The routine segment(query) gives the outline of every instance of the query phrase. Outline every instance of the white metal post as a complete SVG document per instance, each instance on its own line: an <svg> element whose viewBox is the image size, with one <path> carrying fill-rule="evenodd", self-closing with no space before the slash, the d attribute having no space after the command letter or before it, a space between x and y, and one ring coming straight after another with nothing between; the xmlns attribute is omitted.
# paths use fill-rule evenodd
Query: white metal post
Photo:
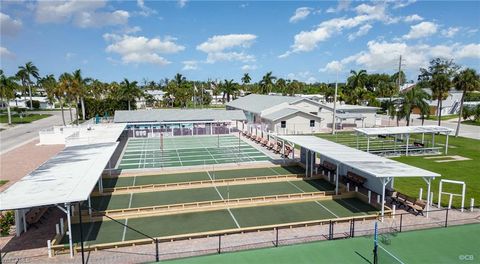
<svg viewBox="0 0 480 264"><path fill-rule="evenodd" d="M65 205L67 210L67 221L68 229L69 241L70 253L70 257L73 258L73 246L72 235L71 218L71 208L70 203L66 203Z"/></svg>
<svg viewBox="0 0 480 264"><path fill-rule="evenodd" d="M88 211L90 216L92 216L91 200L91 199L90 195L88 198L88 208L89 206Z"/></svg>
<svg viewBox="0 0 480 264"><path fill-rule="evenodd" d="M409 144L409 134L406 134L406 156L408 156Z"/></svg>
<svg viewBox="0 0 480 264"><path fill-rule="evenodd" d="M305 155L306 153L305 158L305 177L308 177L308 149L305 149Z"/></svg>
<svg viewBox="0 0 480 264"><path fill-rule="evenodd" d="M382 178L382 189L381 206L381 220L383 223L384 217L384 211L385 195L385 189L387 182L388 184L389 178Z"/></svg>
<svg viewBox="0 0 480 264"><path fill-rule="evenodd" d="M445 151L445 155L448 154L448 145L449 135L447 132L446 136ZM463 211L463 206L462 209Z"/></svg>
<svg viewBox="0 0 480 264"><path fill-rule="evenodd" d="M431 189L431 182L432 178L428 177L429 178L425 177L424 180L427 184L427 197L426 214L427 219L428 217L430 208L431 200L432 199L433 201L433 198L430 191ZM439 207L440 209L440 206Z"/></svg>
<svg viewBox="0 0 480 264"><path fill-rule="evenodd" d="M371 137L367 136L367 152L369 152L370 138Z"/></svg>

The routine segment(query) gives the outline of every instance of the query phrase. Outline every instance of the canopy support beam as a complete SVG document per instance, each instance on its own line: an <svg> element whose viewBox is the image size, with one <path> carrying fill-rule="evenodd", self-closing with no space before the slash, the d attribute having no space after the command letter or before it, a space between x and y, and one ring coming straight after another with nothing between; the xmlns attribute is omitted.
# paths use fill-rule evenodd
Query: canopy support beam
<svg viewBox="0 0 480 264"><path fill-rule="evenodd" d="M427 219L429 215L430 206L432 197L431 196L431 182L432 178L430 177L423 177L423 179L427 184L427 192L426 215Z"/></svg>
<svg viewBox="0 0 480 264"><path fill-rule="evenodd" d="M56 206L67 215L68 237L69 235L69 245L70 257L73 258L73 242L72 237L71 218L71 207L70 203L65 203L65 208L59 205Z"/></svg>
<svg viewBox="0 0 480 264"><path fill-rule="evenodd" d="M392 179L392 177L386 177L381 179L382 185L381 205L381 219L382 223L384 219L384 215L385 199L385 192L386 186Z"/></svg>

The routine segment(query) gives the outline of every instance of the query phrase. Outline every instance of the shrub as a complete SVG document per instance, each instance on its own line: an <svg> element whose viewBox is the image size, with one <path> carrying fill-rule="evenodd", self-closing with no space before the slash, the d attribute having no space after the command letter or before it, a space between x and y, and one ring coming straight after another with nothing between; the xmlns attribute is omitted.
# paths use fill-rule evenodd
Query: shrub
<svg viewBox="0 0 480 264"><path fill-rule="evenodd" d="M92 98L85 98L85 108L87 120L96 116L96 115L100 116L104 116L107 114L112 117L115 111L116 110L128 110L128 102L125 100L118 100L109 98L101 100ZM131 109L134 110L136 109L136 105L135 101L131 101Z"/></svg>
<svg viewBox="0 0 480 264"><path fill-rule="evenodd" d="M3 236L8 236L9 234L10 228L15 222L14 218L13 211L7 211L5 214L1 215L0 216L0 235Z"/></svg>
<svg viewBox="0 0 480 264"><path fill-rule="evenodd" d="M32 104L34 109L39 109L40 107L40 102L37 100L32 100ZM30 108L30 101L28 100L27 99L26 106Z"/></svg>

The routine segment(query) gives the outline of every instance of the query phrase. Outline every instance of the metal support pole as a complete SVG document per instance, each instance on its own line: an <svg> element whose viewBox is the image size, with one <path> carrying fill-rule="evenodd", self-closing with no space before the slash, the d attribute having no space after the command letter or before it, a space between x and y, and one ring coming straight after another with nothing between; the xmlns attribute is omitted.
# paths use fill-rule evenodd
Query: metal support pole
<svg viewBox="0 0 480 264"><path fill-rule="evenodd" d="M403 212L401 215L400 213L400 221L399 228L399 232L402 232L403 216Z"/></svg>
<svg viewBox="0 0 480 264"><path fill-rule="evenodd" d="M73 245L72 236L71 219L71 207L69 203L66 203L65 205L66 209L68 230L69 239L69 243L70 257L73 258Z"/></svg>
<svg viewBox="0 0 480 264"><path fill-rule="evenodd" d="M218 238L219 238L218 243L218 254L221 254L221 235L219 235Z"/></svg>
<svg viewBox="0 0 480 264"><path fill-rule="evenodd" d="M278 240L279 242L278 233L278 228L279 227L275 228L276 232L276 240L275 247L278 247Z"/></svg>
<svg viewBox="0 0 480 264"><path fill-rule="evenodd" d="M159 242L157 238L155 239L156 249L156 262L159 262Z"/></svg>
<svg viewBox="0 0 480 264"><path fill-rule="evenodd" d="M367 137L367 152L369 152L370 141L370 137L368 135Z"/></svg>
<svg viewBox="0 0 480 264"><path fill-rule="evenodd" d="M84 251L83 232L82 215L81 208L81 204L79 201L78 206L79 217L80 235L81 252L82 260L82 264L85 264Z"/></svg>
<svg viewBox="0 0 480 264"><path fill-rule="evenodd" d="M445 151L445 155L449 154L448 153L448 145L449 135L447 132L446 136Z"/></svg>
<svg viewBox="0 0 480 264"><path fill-rule="evenodd" d="M338 175L339 173L339 165L338 163L336 168L335 175L335 194L338 195L339 183L338 185L339 179Z"/></svg>
<svg viewBox="0 0 480 264"><path fill-rule="evenodd" d="M88 211L90 216L92 216L91 200L91 199L90 195L88 198Z"/></svg>
<svg viewBox="0 0 480 264"><path fill-rule="evenodd" d="M409 146L409 134L406 134L406 156L408 156Z"/></svg>
<svg viewBox="0 0 480 264"><path fill-rule="evenodd" d="M445 219L445 223L444 227L448 227L448 214L449 210L447 207L446 212Z"/></svg>

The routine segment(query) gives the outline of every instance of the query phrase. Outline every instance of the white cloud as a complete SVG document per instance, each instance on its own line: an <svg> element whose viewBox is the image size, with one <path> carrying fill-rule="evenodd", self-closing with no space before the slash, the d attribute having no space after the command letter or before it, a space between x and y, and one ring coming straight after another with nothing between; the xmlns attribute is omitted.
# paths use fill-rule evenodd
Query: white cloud
<svg viewBox="0 0 480 264"><path fill-rule="evenodd" d="M148 17L149 16L153 14L155 14L159 13L155 10L146 6L144 2L144 0L137 0L137 6L139 7L141 11L137 12L136 13L142 16Z"/></svg>
<svg viewBox="0 0 480 264"><path fill-rule="evenodd" d="M366 35L372 28L373 27L369 24L364 24L366 25L361 26L357 32L353 33L348 36L348 40L351 41L357 38L358 37Z"/></svg>
<svg viewBox="0 0 480 264"><path fill-rule="evenodd" d="M257 66L255 65L251 65L245 64L247 65L243 65L241 68L241 70L245 72L252 71L256 70L257 68Z"/></svg>
<svg viewBox="0 0 480 264"><path fill-rule="evenodd" d="M182 64L184 65L182 69L184 71L193 70L197 70L198 68L198 64L199 62L195 60L190 60L186 61L183 61Z"/></svg>
<svg viewBox="0 0 480 264"><path fill-rule="evenodd" d="M460 28L458 27L450 27L441 31L442 35L448 38L451 38L455 36L460 30Z"/></svg>
<svg viewBox="0 0 480 264"><path fill-rule="evenodd" d="M14 58L15 56L15 54L6 48L1 46L0 47L0 57L5 58Z"/></svg>
<svg viewBox="0 0 480 264"><path fill-rule="evenodd" d="M185 7L188 1L189 0L178 0L177 3L180 8L181 8Z"/></svg>
<svg viewBox="0 0 480 264"><path fill-rule="evenodd" d="M149 39L142 36L135 36L125 35L121 36L107 33L102 36L107 41L112 43L106 47L106 51L110 53L116 53L120 55L123 62L127 64L130 63L149 63L161 65L165 65L170 63L169 61L159 55L160 54L170 54L179 52L184 50L185 47L175 43L176 39L171 37L159 38L153 38Z"/></svg>
<svg viewBox="0 0 480 264"><path fill-rule="evenodd" d="M0 29L1 35L10 36L15 36L20 30L22 26L22 22L18 19L14 19L7 14L0 12Z"/></svg>
<svg viewBox="0 0 480 264"><path fill-rule="evenodd" d="M395 0L392 2L396 2L395 3L393 7L395 9L402 8L412 4L416 2L416 0Z"/></svg>
<svg viewBox="0 0 480 264"><path fill-rule="evenodd" d="M111 12L96 11L107 6L104 0L93 1L71 0L65 0L63 1L39 1L37 5L35 16L38 23L64 23L72 21L74 25L82 28L91 27L100 27L114 25L122 25L127 24L130 14L126 11L122 10L118 10Z"/></svg>
<svg viewBox="0 0 480 264"><path fill-rule="evenodd" d="M123 33L128 34L134 33L138 32L142 30L141 27L138 26L128 27L129 26L125 27L122 31Z"/></svg>
<svg viewBox="0 0 480 264"><path fill-rule="evenodd" d="M247 54L242 50L250 47L253 41L258 37L252 34L229 34L227 35L216 35L208 39L207 41L200 44L195 48L198 50L207 53L207 63L213 63L217 61L239 61L246 62L255 61L255 56ZM237 49L233 51L226 51L234 49Z"/></svg>
<svg viewBox="0 0 480 264"><path fill-rule="evenodd" d="M65 59L68 60L69 60L76 56L76 54L71 52L67 52L65 56Z"/></svg>
<svg viewBox="0 0 480 264"><path fill-rule="evenodd" d="M369 71L385 71L385 69L394 69L398 64L400 54L404 63L404 69L409 70L417 70L421 67L427 66L430 60L438 57L448 59L460 60L466 58L480 58L480 44L473 44L463 45L458 43L451 45L434 45L420 44L411 46L404 42L384 42L370 41L367 45L367 50L358 53L345 58L340 61L332 61L319 71L333 71L339 68L344 68L348 64L353 63Z"/></svg>
<svg viewBox="0 0 480 264"><path fill-rule="evenodd" d="M287 78L291 80L295 80L300 81L307 83L313 83L317 82L317 80L310 71L306 71L302 72L292 73L287 74Z"/></svg>
<svg viewBox="0 0 480 264"><path fill-rule="evenodd" d="M422 17L417 14L413 14L413 15L406 16L404 19L405 22L413 22L422 21L423 19L423 17Z"/></svg>
<svg viewBox="0 0 480 264"><path fill-rule="evenodd" d="M341 71L343 68L343 64L339 61L335 60L330 62L323 68L319 69L319 72L334 72Z"/></svg>
<svg viewBox="0 0 480 264"><path fill-rule="evenodd" d="M338 12L347 10L349 8L351 1L349 0L339 0L336 8L329 8L325 11L328 13L336 13Z"/></svg>
<svg viewBox="0 0 480 264"><path fill-rule="evenodd" d="M455 57L459 59L464 58L480 58L480 44L469 44L459 48L455 53Z"/></svg>
<svg viewBox="0 0 480 264"><path fill-rule="evenodd" d="M432 22L421 22L421 23L411 26L410 29L409 33L403 36L404 39L414 39L427 37L436 33L438 28L438 25Z"/></svg>
<svg viewBox="0 0 480 264"><path fill-rule="evenodd" d="M294 14L289 20L290 23L295 23L308 17L311 13L313 9L309 7L299 7L301 8L297 8Z"/></svg>
<svg viewBox="0 0 480 264"><path fill-rule="evenodd" d="M398 21L398 19L390 17L386 12L386 4L380 3L375 5L361 4L355 8L357 15L349 18L341 17L343 18L334 18L323 22L318 25L317 28L309 31L302 31L294 36L294 44L290 46L292 49L277 57L284 58L293 53L303 52L307 52L315 49L318 43L326 41L334 35L340 33L344 30L354 28L375 22L376 21L380 21L388 24ZM369 31L369 26L365 26L360 33L365 33Z"/></svg>

